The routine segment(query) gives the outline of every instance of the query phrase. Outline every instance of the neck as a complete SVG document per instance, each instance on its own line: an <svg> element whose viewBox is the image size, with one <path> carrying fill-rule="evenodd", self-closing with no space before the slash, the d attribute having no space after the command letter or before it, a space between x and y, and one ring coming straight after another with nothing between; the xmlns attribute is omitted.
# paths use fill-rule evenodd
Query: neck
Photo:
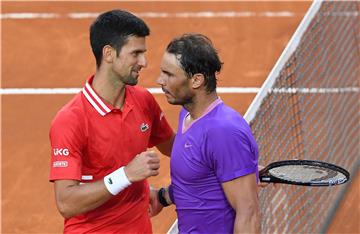
<svg viewBox="0 0 360 234"><path fill-rule="evenodd" d="M98 70L94 76L93 82L92 85L93 89L107 102L111 105L120 109L122 108L124 102L125 96L125 84L121 82L118 78L112 76L104 71Z"/></svg>
<svg viewBox="0 0 360 234"><path fill-rule="evenodd" d="M206 110L218 97L216 92L215 91L210 93L205 93L202 95L198 95L194 97L191 103L187 104L184 105L184 108L189 111L191 119L194 120L202 116Z"/></svg>

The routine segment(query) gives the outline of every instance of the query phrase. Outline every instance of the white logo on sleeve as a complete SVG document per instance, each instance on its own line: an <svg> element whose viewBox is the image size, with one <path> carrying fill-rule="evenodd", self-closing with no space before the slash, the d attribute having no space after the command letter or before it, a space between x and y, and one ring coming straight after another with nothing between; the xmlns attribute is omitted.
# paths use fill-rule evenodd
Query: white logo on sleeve
<svg viewBox="0 0 360 234"><path fill-rule="evenodd" d="M66 161L57 161L53 162L53 167L56 168L63 168L68 167L68 162Z"/></svg>
<svg viewBox="0 0 360 234"><path fill-rule="evenodd" d="M69 149L65 148L54 148L53 150L54 156L68 156L70 152L69 153Z"/></svg>
<svg viewBox="0 0 360 234"><path fill-rule="evenodd" d="M93 180L93 175L82 175L81 179L84 180Z"/></svg>

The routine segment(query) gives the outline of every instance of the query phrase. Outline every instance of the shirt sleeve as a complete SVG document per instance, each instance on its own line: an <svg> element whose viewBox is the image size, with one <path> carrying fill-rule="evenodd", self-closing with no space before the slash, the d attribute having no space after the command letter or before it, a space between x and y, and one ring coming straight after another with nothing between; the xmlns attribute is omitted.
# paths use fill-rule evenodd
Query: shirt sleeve
<svg viewBox="0 0 360 234"><path fill-rule="evenodd" d="M148 147L150 148L168 140L172 137L174 133L165 116L164 113L152 95L150 93L149 101L150 99L150 110L153 118L152 125L152 129Z"/></svg>
<svg viewBox="0 0 360 234"><path fill-rule="evenodd" d="M82 128L78 120L74 114L68 113L60 112L54 119L51 125L50 132L51 156L51 160L49 180L51 181L63 179L79 180L80 182L81 178L82 152L84 138Z"/></svg>
<svg viewBox="0 0 360 234"><path fill-rule="evenodd" d="M258 152L256 142L249 139L252 135L249 136L243 129L236 128L235 126L227 125L226 124L209 130L205 140L204 149L206 151L205 162L212 168L213 168L220 182L225 182L248 174L257 173L258 159Z"/></svg>

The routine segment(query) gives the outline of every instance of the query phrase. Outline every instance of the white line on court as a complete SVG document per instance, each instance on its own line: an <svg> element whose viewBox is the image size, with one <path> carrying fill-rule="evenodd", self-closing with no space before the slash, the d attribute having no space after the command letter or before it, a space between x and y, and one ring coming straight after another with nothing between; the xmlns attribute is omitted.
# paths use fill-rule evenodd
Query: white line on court
<svg viewBox="0 0 360 234"><path fill-rule="evenodd" d="M34 95L47 94L49 95L54 94L75 94L81 91L81 88L4 88L0 89L0 95ZM243 87L245 88L237 87L218 87L217 90L218 93L257 93L260 89L261 88L249 87ZM162 94L163 92L161 88L146 88L153 94Z"/></svg>
<svg viewBox="0 0 360 234"><path fill-rule="evenodd" d="M0 88L0 95L38 95L45 94L49 95L54 94L75 94L81 91L81 88ZM360 87L343 87L339 88L275 88L271 89L268 93L284 94L292 94L296 93L307 94L319 94L342 93L360 93ZM255 94L260 91L260 87L217 87L217 93L244 94ZM162 94L163 92L161 88L147 88L151 94Z"/></svg>
<svg viewBox="0 0 360 234"><path fill-rule="evenodd" d="M142 18L228 18L251 17L291 17L295 16L295 13L287 11L279 11L275 12L271 11L260 12L244 11L225 11L221 12L205 11L199 12L179 12L175 13L165 12L132 12L136 15ZM55 19L59 18L82 19L92 19L97 17L101 13L95 12L74 12L66 14L52 13L45 13L27 12L22 13L4 13L0 15L0 19Z"/></svg>
<svg viewBox="0 0 360 234"><path fill-rule="evenodd" d="M165 12L132 12L136 15L142 18L229 18L252 17L267 17L271 18L282 17L293 17L296 15L294 12L286 11L267 11L263 12L241 11L224 11L220 12L208 11L203 11L199 12L179 12L175 13ZM65 14L53 13L41 13L31 12L17 13L6 13L0 14L0 19L19 19L17 20L26 19L55 19L59 18L80 19L92 19L97 17L101 13L97 12L74 12ZM334 14L331 14L331 16L340 17L355 17L359 16L359 12L355 11L351 11L347 12L342 12Z"/></svg>

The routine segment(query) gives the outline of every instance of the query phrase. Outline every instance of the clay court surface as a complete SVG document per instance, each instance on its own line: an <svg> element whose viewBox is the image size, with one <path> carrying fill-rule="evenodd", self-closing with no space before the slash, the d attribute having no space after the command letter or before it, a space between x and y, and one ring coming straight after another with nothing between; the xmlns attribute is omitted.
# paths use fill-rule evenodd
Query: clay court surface
<svg viewBox="0 0 360 234"><path fill-rule="evenodd" d="M78 2L2 2L2 14L13 13L55 13L59 17L47 18L15 19L2 19L2 56L1 65L2 71L1 88L81 88L88 77L95 72L95 62L89 45L88 28L94 17L71 18L68 13L97 13L116 8L120 8L141 14L152 30L147 42L148 67L141 74L140 85L149 88L158 87L155 81L159 73L159 64L164 48L172 38L186 32L195 32L204 33L212 39L225 65L219 77L218 87L260 87L283 50L312 2L101 2ZM50 151L48 136L50 122L56 113L74 94L16 94L1 96L2 160L2 192L1 196L2 219L2 233L62 233L63 220L56 208L52 184L48 182ZM335 217L330 233L359 233L359 179L356 179ZM220 94L222 100L244 115L256 93ZM152 219L154 233L165 233L176 219L174 207L167 208L159 215ZM172 127L176 129L179 107L169 106L162 94L154 94L163 109ZM196 16L178 17L176 13L206 12L252 12L252 16L227 17L223 16L205 17ZM169 181L169 158L162 157L161 172L159 176L150 179L150 183L156 187L167 185ZM263 12L290 12L291 15L267 15ZM168 13L168 17L160 17L160 13ZM148 12L158 13L153 18ZM345 224L335 221L346 219Z"/></svg>

